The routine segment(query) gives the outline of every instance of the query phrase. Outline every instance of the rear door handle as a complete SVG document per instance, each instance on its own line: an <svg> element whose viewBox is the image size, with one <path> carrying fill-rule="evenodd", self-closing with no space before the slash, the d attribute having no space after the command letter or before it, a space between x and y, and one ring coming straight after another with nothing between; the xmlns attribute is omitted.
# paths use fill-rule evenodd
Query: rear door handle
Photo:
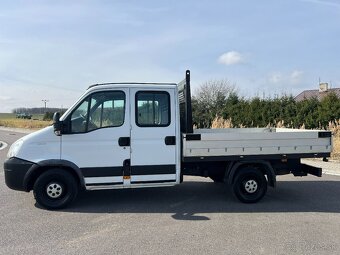
<svg viewBox="0 0 340 255"><path fill-rule="evenodd" d="M166 136L165 139L165 144L168 145L176 145L176 137L174 136Z"/></svg>
<svg viewBox="0 0 340 255"><path fill-rule="evenodd" d="M120 146L130 146L130 137L120 137L118 140L119 147Z"/></svg>

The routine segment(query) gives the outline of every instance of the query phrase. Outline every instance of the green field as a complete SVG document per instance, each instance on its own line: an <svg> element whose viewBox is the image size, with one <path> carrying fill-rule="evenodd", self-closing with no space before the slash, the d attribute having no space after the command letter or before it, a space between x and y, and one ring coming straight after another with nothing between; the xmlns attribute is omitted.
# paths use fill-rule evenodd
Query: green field
<svg viewBox="0 0 340 255"><path fill-rule="evenodd" d="M10 113L0 113L0 126L17 128L36 129L40 129L45 127L51 125L52 121L44 121L42 120L44 115L42 114L34 114L31 119L22 119L16 118L16 114Z"/></svg>
<svg viewBox="0 0 340 255"><path fill-rule="evenodd" d="M16 118L16 114L12 113L0 113L0 120L7 119L14 119ZM37 120L42 120L44 115L45 114L33 114L32 117L32 119Z"/></svg>

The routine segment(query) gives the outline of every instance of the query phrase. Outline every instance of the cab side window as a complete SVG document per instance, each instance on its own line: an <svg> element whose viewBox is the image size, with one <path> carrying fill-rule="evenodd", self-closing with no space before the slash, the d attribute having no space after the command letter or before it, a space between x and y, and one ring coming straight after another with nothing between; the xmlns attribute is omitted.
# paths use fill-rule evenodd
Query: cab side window
<svg viewBox="0 0 340 255"><path fill-rule="evenodd" d="M170 96L167 92L159 91L140 91L136 93L136 124L141 127L165 127L170 125Z"/></svg>
<svg viewBox="0 0 340 255"><path fill-rule="evenodd" d="M102 128L111 127L117 127L123 125L124 121L125 113L125 93L121 91L111 91L107 92L101 92L95 93L90 96L81 103L77 109L72 113L71 118L71 133L78 133L87 132ZM87 106L87 110L83 109Z"/></svg>

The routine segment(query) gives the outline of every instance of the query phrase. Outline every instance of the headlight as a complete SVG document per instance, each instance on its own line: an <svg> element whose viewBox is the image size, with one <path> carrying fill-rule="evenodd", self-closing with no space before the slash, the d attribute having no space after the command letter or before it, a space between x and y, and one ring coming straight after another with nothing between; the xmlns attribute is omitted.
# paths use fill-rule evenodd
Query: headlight
<svg viewBox="0 0 340 255"><path fill-rule="evenodd" d="M23 143L23 141L24 140L20 139L19 140L12 144L8 152L7 156L8 158L15 157L19 151Z"/></svg>

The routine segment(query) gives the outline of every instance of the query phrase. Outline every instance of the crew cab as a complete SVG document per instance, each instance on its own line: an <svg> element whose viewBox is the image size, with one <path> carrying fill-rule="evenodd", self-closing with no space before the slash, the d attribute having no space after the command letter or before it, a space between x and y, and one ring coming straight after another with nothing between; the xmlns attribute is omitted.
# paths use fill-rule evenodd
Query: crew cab
<svg viewBox="0 0 340 255"><path fill-rule="evenodd" d="M266 194L267 186L276 187L276 175L289 174L300 176L311 174L321 177L322 169L299 163L301 158L320 158L329 157L332 147L330 131L268 128L193 129L192 120L190 85L190 71L186 71L185 79L178 84L172 83L108 83L91 85L85 92L61 117L55 112L53 125L28 135L15 142L8 151L8 158L4 164L5 180L8 188L28 192L32 190L38 204L49 209L59 209L67 206L75 199L79 190L116 189L171 186L179 184L183 181L183 175L209 177L216 182L223 182L232 187L232 191L239 200L246 203L253 203L258 201Z"/></svg>

